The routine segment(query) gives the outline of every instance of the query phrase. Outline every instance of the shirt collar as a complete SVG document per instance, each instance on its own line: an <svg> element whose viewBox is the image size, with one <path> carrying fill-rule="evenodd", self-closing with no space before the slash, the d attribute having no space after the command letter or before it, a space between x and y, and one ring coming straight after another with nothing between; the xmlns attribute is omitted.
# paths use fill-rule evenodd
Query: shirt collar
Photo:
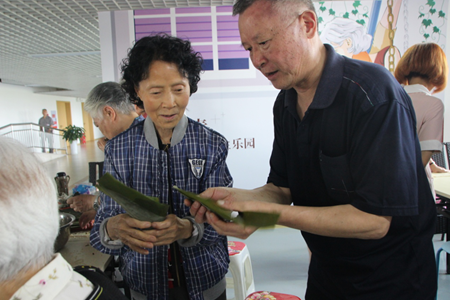
<svg viewBox="0 0 450 300"><path fill-rule="evenodd" d="M154 124L150 118L146 118L144 122L144 134L147 141L153 148L159 149L158 138ZM174 129L173 132L170 146L172 147L180 142L183 138L186 132L188 124L188 118L184 114L181 119Z"/></svg>
<svg viewBox="0 0 450 300"><path fill-rule="evenodd" d="M74 271L69 263L62 257L60 253L57 253L53 260L49 263L31 278L15 293L11 299L31 299L29 295L33 295L36 299L54 299L67 285L71 279Z"/></svg>
<svg viewBox="0 0 450 300"><path fill-rule="evenodd" d="M432 95L430 91L424 86L420 84L414 84L412 85L407 85L403 86L403 87L408 94L413 93L425 93L425 94L430 96Z"/></svg>
<svg viewBox="0 0 450 300"><path fill-rule="evenodd" d="M333 102L340 88L344 72L344 67L345 59L340 54L336 53L333 47L328 44L324 44L327 54L325 65L312 102L309 108L318 109L322 109L330 106ZM289 106L290 99L295 98L296 100L296 91L292 88L286 92L285 102L285 106Z"/></svg>

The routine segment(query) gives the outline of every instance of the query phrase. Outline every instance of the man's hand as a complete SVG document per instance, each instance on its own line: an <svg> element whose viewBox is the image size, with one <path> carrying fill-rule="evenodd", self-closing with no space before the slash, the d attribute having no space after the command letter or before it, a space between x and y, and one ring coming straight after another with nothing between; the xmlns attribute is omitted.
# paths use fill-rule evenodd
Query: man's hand
<svg viewBox="0 0 450 300"><path fill-rule="evenodd" d="M105 146L108 140L107 138L103 137L101 138L97 141L97 145L100 150L103 151L104 151Z"/></svg>
<svg viewBox="0 0 450 300"><path fill-rule="evenodd" d="M80 228L84 230L92 228L95 220L96 213L97 212L93 209L87 211L82 213L82 214L79 218L79 222Z"/></svg>
<svg viewBox="0 0 450 300"><path fill-rule="evenodd" d="M96 198L96 195L83 194L81 195L75 196L68 199L67 202L74 211L81 212L86 212L92 209L93 209L93 205Z"/></svg>
<svg viewBox="0 0 450 300"><path fill-rule="evenodd" d="M268 211L264 209L264 203L257 201L252 201L250 195L253 191L221 187L208 189L200 195L201 197L216 200L218 204L227 209L234 211L244 212L247 211ZM255 227L245 227L241 225L230 222L225 222L215 214L203 206L199 202L193 201L185 200L185 204L190 207L190 212L193 217L194 215L196 223L202 223L207 222L220 234L245 239L258 229ZM246 201L236 200L241 199Z"/></svg>
<svg viewBox="0 0 450 300"><path fill-rule="evenodd" d="M234 190L230 188L220 187L215 188L210 188L205 191L198 196L215 200L219 200L228 199L233 200L233 196L232 191ZM208 209L200 204L200 203L195 201L193 202L187 199L184 200L185 205L190 207L190 214L195 217L196 223L203 223L208 222L206 215L206 212L208 212Z"/></svg>

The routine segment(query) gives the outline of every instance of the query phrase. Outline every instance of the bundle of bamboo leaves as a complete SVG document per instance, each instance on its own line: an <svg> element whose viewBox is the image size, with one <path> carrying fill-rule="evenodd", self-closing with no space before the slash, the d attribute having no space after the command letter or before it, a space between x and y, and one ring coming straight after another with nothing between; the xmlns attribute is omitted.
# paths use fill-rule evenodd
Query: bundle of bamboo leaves
<svg viewBox="0 0 450 300"><path fill-rule="evenodd" d="M100 191L109 196L121 206L132 217L141 221L146 221L155 222L162 221L166 218L169 207L169 205L160 202L158 198L147 196L125 185L116 179L110 173L105 173L98 181L97 187ZM203 198L192 192L186 191L174 186L174 189L192 201L197 201L208 209L216 214L224 220L234 222L245 226L264 227L272 226L276 224L280 214L248 211L235 214L231 211L220 206L212 199Z"/></svg>

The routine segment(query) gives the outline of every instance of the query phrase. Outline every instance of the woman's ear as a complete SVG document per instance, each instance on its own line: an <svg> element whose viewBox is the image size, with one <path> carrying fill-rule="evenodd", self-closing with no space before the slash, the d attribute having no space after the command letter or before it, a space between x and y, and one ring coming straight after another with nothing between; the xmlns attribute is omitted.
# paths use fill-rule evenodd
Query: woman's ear
<svg viewBox="0 0 450 300"><path fill-rule="evenodd" d="M138 98L140 98L139 91L139 87L137 86L135 86L135 92Z"/></svg>

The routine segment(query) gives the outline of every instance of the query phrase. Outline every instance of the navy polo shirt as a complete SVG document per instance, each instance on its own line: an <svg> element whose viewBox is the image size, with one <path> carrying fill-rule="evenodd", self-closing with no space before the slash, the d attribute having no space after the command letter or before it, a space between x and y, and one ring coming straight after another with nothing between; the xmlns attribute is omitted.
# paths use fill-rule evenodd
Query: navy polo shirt
<svg viewBox="0 0 450 300"><path fill-rule="evenodd" d="M432 241L436 215L434 203L422 163L415 123L415 113L409 97L389 72L381 66L347 58L336 53L331 46L327 45L327 61L313 101L301 121L296 110L297 95L294 89L280 92L274 106L274 120L275 136L270 163L271 167L268 182L290 189L294 205L309 206L328 206L348 204L368 213L393 217L390 229L385 238L374 240L332 238L301 232L313 254L309 272L307 295L310 299L430 299L436 291L436 273Z"/></svg>

